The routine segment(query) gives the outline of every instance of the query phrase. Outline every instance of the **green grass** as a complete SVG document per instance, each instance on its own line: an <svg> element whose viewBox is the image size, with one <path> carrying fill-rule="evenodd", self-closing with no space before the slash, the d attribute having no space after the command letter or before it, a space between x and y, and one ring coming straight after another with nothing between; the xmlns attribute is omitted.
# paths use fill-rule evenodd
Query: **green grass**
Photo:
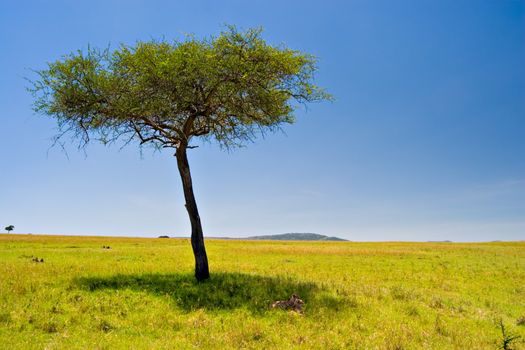
<svg viewBox="0 0 525 350"><path fill-rule="evenodd" d="M511 348L525 349L525 242L464 244L436 243L269 242L257 241L207 240L212 279L198 284L192 277L193 259L189 240L15 235L0 235L0 349L183 349L196 347L218 349L238 348L373 349L498 349L504 344L500 321L509 335L522 337L511 342ZM273 301L286 299L295 292L306 302L304 315L269 308ZM44 258L43 264L32 261L33 257Z"/></svg>

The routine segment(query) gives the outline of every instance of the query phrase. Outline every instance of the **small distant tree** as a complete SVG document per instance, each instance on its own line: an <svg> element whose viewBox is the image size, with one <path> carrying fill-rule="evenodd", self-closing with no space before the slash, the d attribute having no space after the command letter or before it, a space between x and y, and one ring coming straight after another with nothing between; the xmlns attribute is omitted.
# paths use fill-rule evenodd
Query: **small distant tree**
<svg viewBox="0 0 525 350"><path fill-rule="evenodd" d="M15 226L13 225L8 225L10 226L6 226L5 229L7 232L8 233L9 233L14 230Z"/></svg>
<svg viewBox="0 0 525 350"><path fill-rule="evenodd" d="M281 46L271 46L261 39L261 29L251 29L241 32L231 26L218 36L203 40L190 37L181 42L154 41L137 43L132 46L122 45L114 51L88 48L86 52L78 51L48 65L47 69L38 72L40 78L30 89L35 95L35 110L55 118L60 129L57 140L68 132L80 139L80 146L84 146L91 140L98 140L105 144L121 139L126 144L135 140L141 145L152 145L155 149L174 148L183 188L186 206L192 228L191 241L195 259L195 275L198 280L208 279L209 273L201 223L194 194L186 150L196 147L192 142L196 138L215 141L222 147L227 149L240 146L254 139L257 134L278 130L282 124L293 123L296 104L329 99L329 95L312 83L317 61L313 56Z"/></svg>

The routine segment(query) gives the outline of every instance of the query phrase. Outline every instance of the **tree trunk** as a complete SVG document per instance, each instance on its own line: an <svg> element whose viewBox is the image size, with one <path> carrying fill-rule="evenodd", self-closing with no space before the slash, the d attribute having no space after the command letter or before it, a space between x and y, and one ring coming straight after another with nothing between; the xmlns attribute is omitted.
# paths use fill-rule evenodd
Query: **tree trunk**
<svg viewBox="0 0 525 350"><path fill-rule="evenodd" d="M185 204L191 223L191 240L193 251L195 258L195 276L198 281L204 280L209 278L209 272L207 256L204 243L203 232L199 214L193 190L191 175L186 152L186 147L183 145L178 147L175 154L179 171L182 181L186 205Z"/></svg>

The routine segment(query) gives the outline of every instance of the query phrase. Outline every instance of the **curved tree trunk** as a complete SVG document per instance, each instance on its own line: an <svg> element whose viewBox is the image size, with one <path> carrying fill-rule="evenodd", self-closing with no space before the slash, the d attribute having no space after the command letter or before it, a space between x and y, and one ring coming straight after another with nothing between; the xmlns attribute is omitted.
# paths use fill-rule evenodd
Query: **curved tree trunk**
<svg viewBox="0 0 525 350"><path fill-rule="evenodd" d="M186 205L185 205L190 219L192 232L191 235L191 240L193 251L195 258L195 276L197 280L201 281L209 278L209 272L207 256L204 243L203 232L199 214L193 190L191 175L186 152L186 147L183 145L178 147L175 154L179 171L182 181Z"/></svg>

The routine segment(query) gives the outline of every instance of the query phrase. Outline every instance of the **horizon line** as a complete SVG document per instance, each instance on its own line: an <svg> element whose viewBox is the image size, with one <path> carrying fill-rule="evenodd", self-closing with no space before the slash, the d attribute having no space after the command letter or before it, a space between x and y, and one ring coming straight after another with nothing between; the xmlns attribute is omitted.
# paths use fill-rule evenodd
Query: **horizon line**
<svg viewBox="0 0 525 350"><path fill-rule="evenodd" d="M517 240L501 240L479 241L463 241L441 240L428 240L424 241L410 240L380 240L374 241L352 240L333 241L319 240L277 240L266 239L268 240L252 239L248 237L206 236L205 239L219 240L237 240L260 241L277 241L300 242L312 242L345 243L457 243L461 244L476 243L525 243L525 239ZM160 236L167 236L168 239L190 239L190 236L174 236L162 235L154 237L148 236L124 236L87 234L68 234L46 233L9 233L1 232L0 236L39 236L62 237L72 237L95 238L114 238L145 239L167 239Z"/></svg>

